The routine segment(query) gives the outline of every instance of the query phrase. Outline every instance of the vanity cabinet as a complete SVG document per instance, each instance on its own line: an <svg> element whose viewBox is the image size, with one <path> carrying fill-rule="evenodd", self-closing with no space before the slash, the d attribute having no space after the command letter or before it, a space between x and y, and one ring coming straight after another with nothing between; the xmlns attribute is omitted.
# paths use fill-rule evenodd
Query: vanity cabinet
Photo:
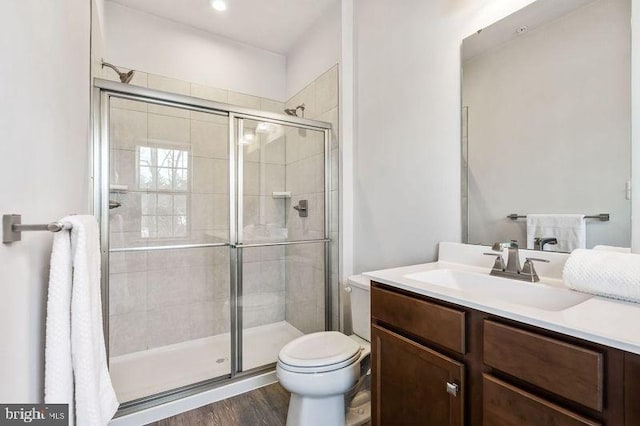
<svg viewBox="0 0 640 426"><path fill-rule="evenodd" d="M371 290L373 424L380 426L408 424L415 425L475 425L494 426L585 425L640 426L640 356L511 320L373 282Z"/></svg>

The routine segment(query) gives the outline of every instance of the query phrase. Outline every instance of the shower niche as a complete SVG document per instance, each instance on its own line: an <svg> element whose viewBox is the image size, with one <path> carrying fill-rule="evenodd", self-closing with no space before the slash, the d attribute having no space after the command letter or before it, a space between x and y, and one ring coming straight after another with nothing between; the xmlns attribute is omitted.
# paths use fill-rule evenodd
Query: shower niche
<svg viewBox="0 0 640 426"><path fill-rule="evenodd" d="M331 329L329 210L330 124L298 117L255 110L103 80L95 81L94 207L101 223L104 319L109 346L109 365L114 386L123 409L161 398L181 397L186 392L218 386L232 379L273 370L280 348L299 335Z"/></svg>

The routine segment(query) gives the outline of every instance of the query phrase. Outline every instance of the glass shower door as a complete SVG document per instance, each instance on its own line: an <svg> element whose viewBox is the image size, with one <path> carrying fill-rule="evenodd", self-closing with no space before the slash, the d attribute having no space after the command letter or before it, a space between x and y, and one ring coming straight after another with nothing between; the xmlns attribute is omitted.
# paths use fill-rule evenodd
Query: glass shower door
<svg viewBox="0 0 640 426"><path fill-rule="evenodd" d="M326 261L327 248L326 227L326 135L324 130L281 124L275 121L237 118L238 198L237 237L239 314L241 357L239 361L242 372L274 363L281 348L290 341L304 334L325 330L327 326Z"/></svg>
<svg viewBox="0 0 640 426"><path fill-rule="evenodd" d="M227 114L206 113L198 110L134 100L103 94L109 97L108 118L109 175L108 192L110 206L108 222L109 240L108 284L109 300L109 351L111 375L120 403L131 401L218 377L229 377L231 373L229 202L229 119Z"/></svg>
<svg viewBox="0 0 640 426"><path fill-rule="evenodd" d="M329 132L324 124L276 115L255 111L249 117L247 110L138 88L101 83L95 157L96 180L95 184L96 206L100 213L106 334L108 338L110 374L122 409L127 409L194 390L220 385L251 370L249 375L273 366L282 347L297 336L330 328L328 216L328 156Z"/></svg>

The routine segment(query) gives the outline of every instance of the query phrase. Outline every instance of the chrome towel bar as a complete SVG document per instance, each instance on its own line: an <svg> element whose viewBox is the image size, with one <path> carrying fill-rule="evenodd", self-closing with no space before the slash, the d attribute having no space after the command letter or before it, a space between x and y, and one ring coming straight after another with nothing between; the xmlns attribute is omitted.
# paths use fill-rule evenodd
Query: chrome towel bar
<svg viewBox="0 0 640 426"><path fill-rule="evenodd" d="M594 215L587 215L583 218L588 219L596 219L602 221L609 221L610 219L610 214L606 213L600 213L602 214ZM523 219L527 218L527 216L525 215L511 214L506 217L512 220Z"/></svg>
<svg viewBox="0 0 640 426"><path fill-rule="evenodd" d="M43 231L58 232L65 229L72 229L72 224L67 222L53 222L46 224L21 224L21 215L17 214L5 214L3 217L3 244L19 241L21 240L21 233L31 231Z"/></svg>

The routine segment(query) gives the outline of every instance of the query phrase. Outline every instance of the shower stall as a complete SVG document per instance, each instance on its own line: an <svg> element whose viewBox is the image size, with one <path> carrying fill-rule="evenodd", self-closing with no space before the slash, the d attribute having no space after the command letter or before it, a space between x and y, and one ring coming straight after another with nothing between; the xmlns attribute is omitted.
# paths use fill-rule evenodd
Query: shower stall
<svg viewBox="0 0 640 426"><path fill-rule="evenodd" d="M134 408L273 369L281 346L303 334L331 329L330 243L329 236L330 124L297 117L265 112L98 79L94 84L95 114L93 157L94 209L101 225L103 308L111 376L123 409Z"/></svg>

